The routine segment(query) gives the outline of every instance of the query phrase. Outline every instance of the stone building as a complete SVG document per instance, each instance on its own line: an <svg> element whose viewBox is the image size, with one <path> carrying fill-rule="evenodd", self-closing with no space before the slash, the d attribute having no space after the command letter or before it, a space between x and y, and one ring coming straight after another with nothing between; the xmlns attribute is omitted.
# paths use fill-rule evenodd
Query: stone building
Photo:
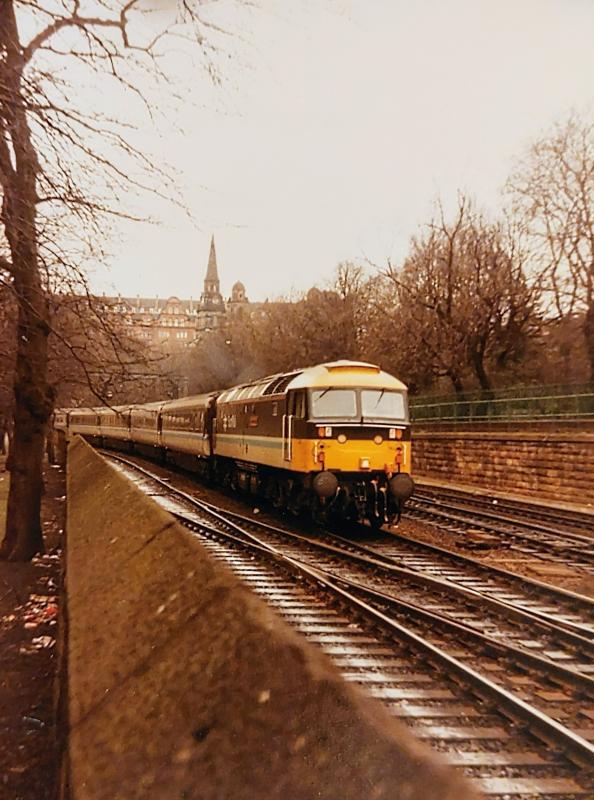
<svg viewBox="0 0 594 800"><path fill-rule="evenodd" d="M148 343L168 349L176 349L190 345L206 333L220 327L227 314L240 307L251 308L260 305L249 303L243 283L237 281L232 288L231 297L226 300L221 295L214 235L211 240L208 262L201 295L198 299L181 299L174 295L166 299L137 297L133 298L115 297L106 299L111 311L123 316L132 327L137 335Z"/></svg>

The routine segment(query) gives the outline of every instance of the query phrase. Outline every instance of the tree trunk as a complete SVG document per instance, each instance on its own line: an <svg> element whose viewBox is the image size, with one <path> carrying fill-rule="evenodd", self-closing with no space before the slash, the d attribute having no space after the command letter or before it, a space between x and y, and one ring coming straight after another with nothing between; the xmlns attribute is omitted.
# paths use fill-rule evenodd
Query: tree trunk
<svg viewBox="0 0 594 800"><path fill-rule="evenodd" d="M594 383L594 299L593 297L586 311L583 327L586 349L588 359L590 376L589 377L590 382Z"/></svg>
<svg viewBox="0 0 594 800"><path fill-rule="evenodd" d="M12 0L4 0L0 22L0 66L1 105L0 172L3 194L1 218L10 248L13 285L18 305L17 348L14 387L15 404L13 438L9 462L11 477L7 511L6 534L0 550L0 557L24 562L43 549L40 510L43 485L42 474L45 429L53 406L53 394L47 382L49 319L48 301L40 274L38 259L36 216L38 160L33 145L22 93L23 59Z"/></svg>
<svg viewBox="0 0 594 800"><path fill-rule="evenodd" d="M9 460L10 480L5 538L0 549L0 557L24 562L43 550L43 542L40 515L43 488L42 473L45 431L52 405L50 392L47 383L47 343L48 327L44 319L47 314L47 304L38 291L37 305L41 302L42 308L38 311L19 302L18 345L14 387L15 404L13 437Z"/></svg>
<svg viewBox="0 0 594 800"><path fill-rule="evenodd" d="M483 353L477 351L472 353L471 358L472 366L480 386L488 397L492 397L492 385L485 369Z"/></svg>
<svg viewBox="0 0 594 800"><path fill-rule="evenodd" d="M464 388L462 380L459 375L455 372L448 372L448 376L452 383L456 395L460 395L464 394L465 389Z"/></svg>

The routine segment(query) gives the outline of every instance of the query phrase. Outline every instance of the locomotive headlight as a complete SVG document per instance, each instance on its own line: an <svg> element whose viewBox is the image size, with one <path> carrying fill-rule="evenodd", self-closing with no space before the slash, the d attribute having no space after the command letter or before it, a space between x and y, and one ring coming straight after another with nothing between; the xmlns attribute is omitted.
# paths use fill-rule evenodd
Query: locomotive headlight
<svg viewBox="0 0 594 800"><path fill-rule="evenodd" d="M359 461L359 465L360 469L370 469L370 459L368 458L360 458Z"/></svg>
<svg viewBox="0 0 594 800"><path fill-rule="evenodd" d="M382 444L383 440L383 438L381 435L377 434L374 438L373 440L376 445L378 445Z"/></svg>
<svg viewBox="0 0 594 800"><path fill-rule="evenodd" d="M402 437L402 429L390 428L389 431L389 439L401 439Z"/></svg>
<svg viewBox="0 0 594 800"><path fill-rule="evenodd" d="M337 436L337 441L342 444L344 444L347 440L347 436L343 433L342 433Z"/></svg>
<svg viewBox="0 0 594 800"><path fill-rule="evenodd" d="M317 429L317 433L319 438L328 438L332 436L332 426L319 426Z"/></svg>

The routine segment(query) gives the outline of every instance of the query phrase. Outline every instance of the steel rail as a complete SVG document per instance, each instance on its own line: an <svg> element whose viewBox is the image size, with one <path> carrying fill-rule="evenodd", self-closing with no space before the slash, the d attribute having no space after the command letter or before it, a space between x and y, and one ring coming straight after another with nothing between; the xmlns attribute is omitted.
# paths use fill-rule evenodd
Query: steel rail
<svg viewBox="0 0 594 800"><path fill-rule="evenodd" d="M233 540L233 535L214 533L210 539L202 535L202 543L211 555L225 564L305 638L323 650L348 681L383 702L389 714L397 717L408 726L413 735L423 738L455 767L462 768L481 793L504 800L518 794L535 797L555 795L570 799L590 796L592 776L584 771L576 773L574 763L562 756L557 746L543 750L525 722L516 725L510 715L491 700L486 703L467 681L449 673L438 662L401 636L394 636L328 592L319 580L312 581L266 550ZM429 706L415 706L428 692L434 695ZM480 701L468 708L462 705L474 699ZM405 683L409 688L397 691ZM443 728L441 719L448 719Z"/></svg>
<svg viewBox="0 0 594 800"><path fill-rule="evenodd" d="M555 675L564 683L594 696L594 678L504 641L496 639L478 631L468 624L453 620L444 614L429 610L418 604L397 597L355 580L333 572L326 568L318 566L314 568L325 574L328 578L366 593L370 596L406 611L410 611L430 622L439 624L452 632L461 633L466 637L501 655L512 655L515 660L540 669L546 676ZM343 556L345 551L327 547L322 543L298 535L297 538L323 551L331 550ZM189 527L199 522L179 512L171 512L183 524ZM229 528L226 512L223 516L212 508L212 504L208 504L208 511ZM577 644L585 646L594 653L594 645L590 640L577 637ZM444 589L444 582L434 579L422 582L440 589ZM357 563L366 563L372 567L377 567L378 563L371 560L363 560L355 556ZM234 523L233 529L252 536L257 536ZM272 548L275 547L257 537L259 543ZM409 575L406 571L399 568L394 573ZM310 564L300 559L293 559L302 564ZM576 638L571 638L571 643L576 645ZM542 626L545 631L549 631L548 626ZM268 530L272 526L264 525ZM204 501L197 501L201 506ZM568 632L558 629L563 634ZM294 558L285 553L288 558Z"/></svg>
<svg viewBox="0 0 594 800"><path fill-rule="evenodd" d="M345 538L333 532L324 531L325 540L314 539L306 535L282 528L242 515L237 512L225 510L226 516L239 521L243 525L264 529L275 535L284 535L322 549L339 554L346 553L357 557L357 561L368 564L374 568L384 564L394 574L413 578L417 576L422 584L438 590L444 590L474 600L479 596L482 603L495 611L516 619L521 622L540 625L543 630L552 632L567 644L580 648L594 656L594 640L553 622L550 618L518 607L487 595L471 587L467 587L415 570L400 566L394 559L369 546ZM202 506L215 510L219 507L201 499ZM557 590L547 584L541 584L548 589ZM485 569L490 569L480 562L475 562ZM338 548L331 546L333 541L339 544ZM572 593L569 597L583 597ZM510 571L509 575L520 577ZM594 615L594 601L592 601L592 610ZM412 540L415 544L419 540Z"/></svg>

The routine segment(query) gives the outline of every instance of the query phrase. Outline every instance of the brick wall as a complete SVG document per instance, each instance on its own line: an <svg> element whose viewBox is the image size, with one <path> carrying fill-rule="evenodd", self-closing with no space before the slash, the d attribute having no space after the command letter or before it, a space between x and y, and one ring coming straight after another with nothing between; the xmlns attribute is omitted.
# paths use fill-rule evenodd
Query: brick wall
<svg viewBox="0 0 594 800"><path fill-rule="evenodd" d="M572 431L564 433L503 431L499 432L455 431L425 431L416 431L413 436L413 470L415 475L478 486L528 496L554 499L586 505L594 503L594 433Z"/></svg>

